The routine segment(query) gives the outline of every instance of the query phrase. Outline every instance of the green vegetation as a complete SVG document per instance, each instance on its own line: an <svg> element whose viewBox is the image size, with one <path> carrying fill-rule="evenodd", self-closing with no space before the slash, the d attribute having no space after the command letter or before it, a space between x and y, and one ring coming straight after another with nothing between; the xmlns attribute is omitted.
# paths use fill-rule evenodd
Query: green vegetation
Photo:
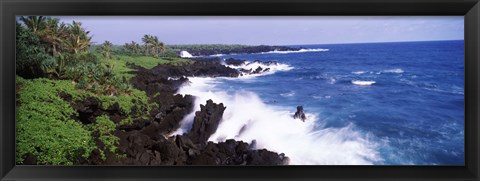
<svg viewBox="0 0 480 181"><path fill-rule="evenodd" d="M16 66L17 74L21 75L26 78L34 78L43 76L43 72L41 68L43 62L48 61L52 61L53 57L49 55L41 45L40 42L40 38L34 33L23 26L17 22L16 25L16 37L17 41L16 46Z"/></svg>
<svg viewBox="0 0 480 181"><path fill-rule="evenodd" d="M144 116L155 106L159 105L155 103L150 103L148 98L145 92L133 88L130 94L114 96L104 95L97 95L91 92L75 88L75 84L68 80L53 80L42 78L28 80L17 76L16 80L19 87L19 99L17 107L17 152L16 163L22 163L28 153L38 158L38 164L67 165L73 165L76 158L81 157L88 158L93 150L97 149L100 151L102 159L105 160L105 151L109 151L116 154L116 146L118 143L118 138L112 133L117 125L110 120L107 115L98 116L95 123L84 125L80 122L74 119L79 114L72 108L70 103L62 99L59 95L61 93L71 96L72 100L71 102L80 101L88 97L92 97L98 99L102 103L102 107L106 109L114 104L118 104L121 110L128 116L120 121L119 125L131 124L136 119L148 119ZM100 148L95 145L95 138L102 142L104 147ZM135 114L131 113L133 107L137 110Z"/></svg>
<svg viewBox="0 0 480 181"><path fill-rule="evenodd" d="M72 93L72 95L78 98L79 94L75 93L73 85L67 81L54 81L42 78L40 79L26 80L18 76L16 80L21 90L19 97L17 115L16 160L17 164L22 162L28 152L37 158L39 164L68 165L72 165L74 159L80 156L87 158L95 147L90 131L86 129L81 123L72 119L73 116L77 116L77 112L70 106L68 102L63 101L56 93L66 91Z"/></svg>
<svg viewBox="0 0 480 181"><path fill-rule="evenodd" d="M149 105L148 97L144 91L141 91L136 89L132 89L131 93L127 95L111 96L107 96L103 95L99 97L102 103L103 108L106 109L116 103L118 103L119 106L123 113L128 114L130 114L134 105L138 107L136 108L143 113L148 112L152 109L150 107L154 105Z"/></svg>
<svg viewBox="0 0 480 181"><path fill-rule="evenodd" d="M114 130L115 132L116 125L115 123L111 121L109 117L106 115L101 115L96 118L96 122L92 125L91 124L90 128L94 133L98 134L98 138L103 144L103 148L99 148L102 160L106 160L105 151L109 151L113 153L115 153L117 149L118 141L119 143L119 138L113 135Z"/></svg>
<svg viewBox="0 0 480 181"><path fill-rule="evenodd" d="M113 44L111 42L107 41L105 41L100 47L100 51L101 51L104 58L106 59L110 59L111 56L110 56Z"/></svg>
<svg viewBox="0 0 480 181"><path fill-rule="evenodd" d="M126 64L132 64L146 68L150 69L160 64L165 64L180 65L192 63L192 60L180 58L170 57L163 57L157 58L149 56L133 56L123 55L115 55L113 56L115 60L108 60L104 59L100 61L106 65L110 65L113 67L113 71L120 77L125 77L128 81L134 74L128 73L134 70L130 68Z"/></svg>

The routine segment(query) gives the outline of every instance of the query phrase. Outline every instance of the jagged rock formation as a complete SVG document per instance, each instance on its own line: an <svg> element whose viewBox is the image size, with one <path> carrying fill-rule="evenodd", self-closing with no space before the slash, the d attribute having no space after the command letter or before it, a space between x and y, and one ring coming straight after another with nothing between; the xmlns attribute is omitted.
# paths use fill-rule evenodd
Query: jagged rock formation
<svg viewBox="0 0 480 181"><path fill-rule="evenodd" d="M199 144L206 143L209 137L215 132L219 125L226 107L224 107L222 103L218 104L214 104L212 100L208 100L205 105L200 105L201 111L196 112L192 128L188 134L189 138L195 143Z"/></svg>
<svg viewBox="0 0 480 181"><path fill-rule="evenodd" d="M294 115L293 117L296 119L298 118L299 119L303 121L303 122L306 120L306 116L303 109L303 106L297 106L297 110Z"/></svg>

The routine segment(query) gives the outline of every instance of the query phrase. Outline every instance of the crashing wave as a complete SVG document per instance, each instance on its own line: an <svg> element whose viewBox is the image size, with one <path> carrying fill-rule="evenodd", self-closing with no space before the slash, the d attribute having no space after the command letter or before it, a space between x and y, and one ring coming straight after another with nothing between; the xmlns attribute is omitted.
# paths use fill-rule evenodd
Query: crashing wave
<svg viewBox="0 0 480 181"><path fill-rule="evenodd" d="M245 61L245 62L239 65L231 65L223 63L226 66L240 71L242 76L254 76L269 75L275 73L279 71L288 71L293 69L294 68L289 65L276 62L268 62L252 61L254 62Z"/></svg>
<svg viewBox="0 0 480 181"><path fill-rule="evenodd" d="M190 58L195 57L188 52L186 51L181 51L180 53L180 57L185 58Z"/></svg>
<svg viewBox="0 0 480 181"><path fill-rule="evenodd" d="M290 164L297 165L368 165L377 163L383 161L377 149L380 145L376 142L371 134L365 133L357 129L354 124L349 124L343 127L337 128L318 128L319 122L319 116L316 114L307 114L307 122L302 122L292 118L295 109L268 105L256 94L252 92L239 90L233 93L228 93L220 89L216 90L215 86L221 82L222 78L189 78L191 84L184 86L179 89L178 93L195 95L195 109L181 121L181 127L173 134L182 134L190 129L196 112L200 109L199 104L203 104L206 100L211 99L215 102L224 104L227 108L223 116L221 123L216 131L209 139L209 141L218 142L222 142L228 139L235 139L250 143L255 140L256 144L255 149L267 149L279 153L283 153L290 158Z"/></svg>

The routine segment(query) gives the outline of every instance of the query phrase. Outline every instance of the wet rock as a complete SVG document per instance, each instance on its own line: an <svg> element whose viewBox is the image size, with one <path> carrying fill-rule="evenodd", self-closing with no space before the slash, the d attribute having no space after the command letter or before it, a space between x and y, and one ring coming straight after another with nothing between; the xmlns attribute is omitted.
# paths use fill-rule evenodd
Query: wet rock
<svg viewBox="0 0 480 181"><path fill-rule="evenodd" d="M303 106L297 106L297 110L294 115L294 117L293 115L294 119L299 119L303 121L303 123L306 119L306 116L303 109Z"/></svg>
<svg viewBox="0 0 480 181"><path fill-rule="evenodd" d="M245 61L244 60L240 60L231 58L229 58L225 60L225 63L228 65L239 66L245 64Z"/></svg>
<svg viewBox="0 0 480 181"><path fill-rule="evenodd" d="M257 69L256 69L251 73L254 74L258 74L263 72L263 71L262 67L258 66Z"/></svg>
<svg viewBox="0 0 480 181"><path fill-rule="evenodd" d="M222 103L218 104L214 103L209 99L205 105L200 105L201 110L196 112L192 127L188 134L189 138L196 144L201 144L205 143L208 139L217 129L224 112L226 108Z"/></svg>

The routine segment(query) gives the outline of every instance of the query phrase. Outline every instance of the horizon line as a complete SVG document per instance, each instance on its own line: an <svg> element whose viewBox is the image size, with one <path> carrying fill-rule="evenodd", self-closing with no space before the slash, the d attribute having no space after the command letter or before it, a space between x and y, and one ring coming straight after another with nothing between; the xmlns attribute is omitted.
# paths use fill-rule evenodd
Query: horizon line
<svg viewBox="0 0 480 181"><path fill-rule="evenodd" d="M190 44L164 44L167 45L178 46L199 45L230 45L251 46L300 46L321 45L330 45L351 44L364 44L385 43L398 43L419 42L426 42L447 41L464 41L464 39L445 39L441 40L416 40L396 41L387 41L383 42L379 41L375 42L355 42L335 43L322 43L314 44L310 43L306 44L285 44L281 45L263 44L239 44L231 43L233 44L221 43L206 43L194 44L196 43ZM114 44L112 45L119 46L123 46L123 44ZM100 45L103 43L93 43L93 45Z"/></svg>

